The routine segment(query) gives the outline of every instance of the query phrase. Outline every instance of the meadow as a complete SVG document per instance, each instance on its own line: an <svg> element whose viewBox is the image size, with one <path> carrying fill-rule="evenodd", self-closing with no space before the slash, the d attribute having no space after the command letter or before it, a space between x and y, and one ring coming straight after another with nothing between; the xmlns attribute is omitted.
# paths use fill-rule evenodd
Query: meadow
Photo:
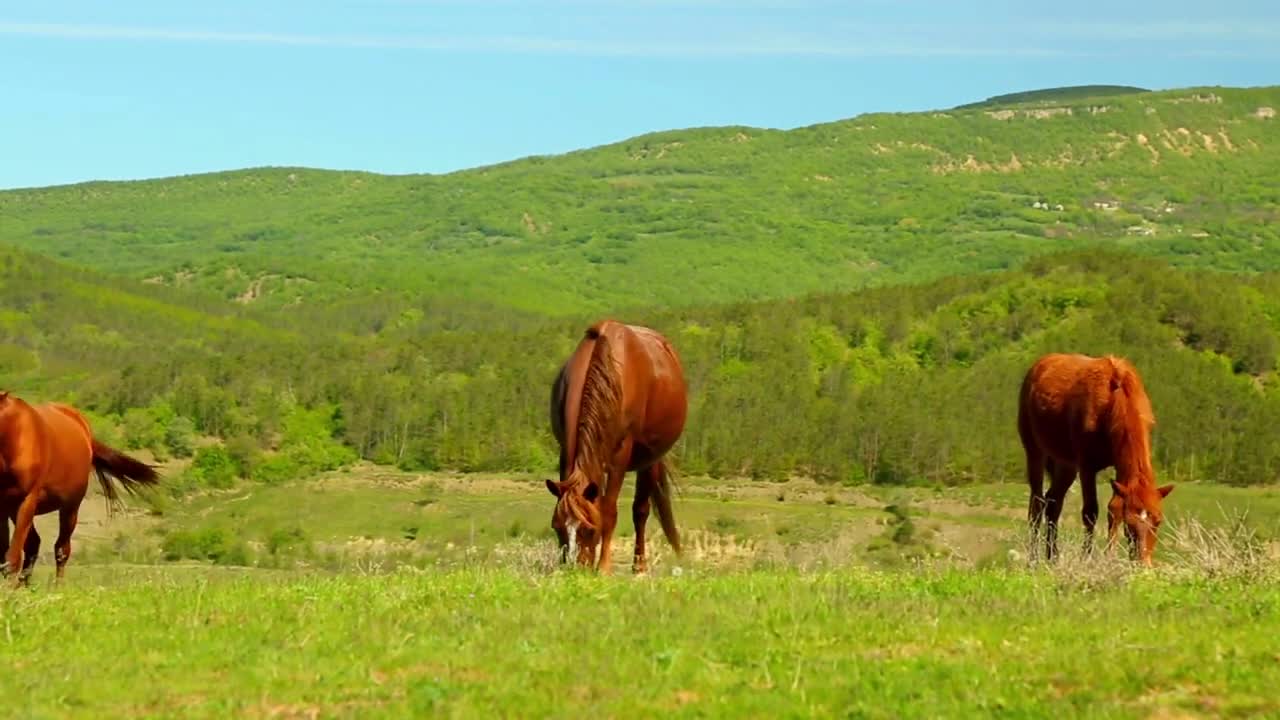
<svg viewBox="0 0 1280 720"><path fill-rule="evenodd" d="M630 526L624 519L616 540L619 571L609 578L558 566L548 523L552 500L534 477L410 474L364 467L276 487L253 485L132 505L127 513L107 519L99 497L90 497L67 580L56 586L46 557L28 590L0 596L0 625L13 669L0 684L19 717L395 717L415 713L443 717L581 715L628 717L660 713L683 717L900 717L904 716L1241 717L1280 712L1272 688L1280 678L1280 646L1266 630L1280 617L1280 580L1275 569L1280 490L1184 484L1171 499L1155 570L1141 571L1119 555L1079 551L1078 494L1069 495L1059 563L1029 566L1019 530L1026 496L1013 483L944 489L834 488L799 479L775 484L687 477L675 508L687 547L678 558L650 528L651 573L637 578L629 574Z"/></svg>
<svg viewBox="0 0 1280 720"><path fill-rule="evenodd" d="M549 716L810 717L1256 717L1280 712L1274 693L1280 670L1274 637L1265 631L1280 611L1280 587L1274 579L1134 577L1099 588L1048 575L997 570L924 572L845 571L804 574L782 570L644 579L533 575L516 570L463 569L361 576L131 569L59 590L3 598L7 670L0 684L16 717L174 717L541 717Z"/></svg>

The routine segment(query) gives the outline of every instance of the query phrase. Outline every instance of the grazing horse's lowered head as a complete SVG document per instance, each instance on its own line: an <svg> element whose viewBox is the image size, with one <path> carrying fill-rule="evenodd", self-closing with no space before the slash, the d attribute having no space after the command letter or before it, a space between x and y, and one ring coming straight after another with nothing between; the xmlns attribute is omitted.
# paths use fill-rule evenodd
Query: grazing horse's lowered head
<svg viewBox="0 0 1280 720"><path fill-rule="evenodd" d="M1174 489L1173 484L1156 487L1153 482L1144 484L1135 482L1121 485L1117 480L1112 480L1113 496L1108 504L1109 527L1115 527L1123 523L1130 546L1131 554L1144 565L1150 567L1153 563L1152 559L1156 545L1158 529L1163 521L1162 501Z"/></svg>
<svg viewBox="0 0 1280 720"><path fill-rule="evenodd" d="M581 473L575 473L562 483L547 479L546 487L558 499L553 510L551 523L562 549L562 563L574 556L589 554L594 546L596 532L600 529L602 519L597 503L600 493L599 483L587 480Z"/></svg>

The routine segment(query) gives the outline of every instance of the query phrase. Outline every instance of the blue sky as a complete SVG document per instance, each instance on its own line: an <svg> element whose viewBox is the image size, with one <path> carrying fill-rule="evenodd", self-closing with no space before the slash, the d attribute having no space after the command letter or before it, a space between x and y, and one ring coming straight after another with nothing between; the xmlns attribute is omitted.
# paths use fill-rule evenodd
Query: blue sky
<svg viewBox="0 0 1280 720"><path fill-rule="evenodd" d="M0 188L35 186L98 179L133 179L265 165L292 165L395 173L444 172L536 154L560 153L662 129L731 124L789 128L877 111L906 111L947 107L1001 93L1057 85L1100 83L1153 87L1280 84L1280 3L1215 1L929 2L922 0L339 0L281 1L31 0L0 4Z"/></svg>

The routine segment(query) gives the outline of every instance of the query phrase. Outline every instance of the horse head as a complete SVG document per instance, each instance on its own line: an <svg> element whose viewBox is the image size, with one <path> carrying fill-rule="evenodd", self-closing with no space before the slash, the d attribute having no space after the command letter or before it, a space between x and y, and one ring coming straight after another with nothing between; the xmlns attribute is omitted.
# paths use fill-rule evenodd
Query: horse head
<svg viewBox="0 0 1280 720"><path fill-rule="evenodd" d="M548 489L557 499L552 516L552 527L558 538L562 552L562 562L566 562L576 546L579 564L590 564L590 553L594 548L595 533L601 527L601 515L596 503L600 493L598 484L585 478L583 474L575 472L566 481L558 482L549 479L545 481Z"/></svg>
<svg viewBox="0 0 1280 720"><path fill-rule="evenodd" d="M1112 479L1113 496L1108 504L1109 524L1112 528L1123 522L1131 553L1144 565L1150 567L1157 540L1157 532L1163 520L1162 501L1174 488L1173 484L1157 487L1152 483L1129 482L1124 484Z"/></svg>

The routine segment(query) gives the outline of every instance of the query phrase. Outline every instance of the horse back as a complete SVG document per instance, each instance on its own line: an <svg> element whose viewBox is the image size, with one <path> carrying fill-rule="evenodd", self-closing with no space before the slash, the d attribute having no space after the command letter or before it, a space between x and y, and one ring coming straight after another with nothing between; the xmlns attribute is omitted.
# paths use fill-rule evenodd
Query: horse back
<svg viewBox="0 0 1280 720"><path fill-rule="evenodd" d="M50 436L49 441L55 453L68 459L79 459L84 464L86 473L92 460L93 452L92 444L93 438L91 429L86 419L75 409L62 403L50 403L35 408L36 412L40 415Z"/></svg>
<svg viewBox="0 0 1280 720"><path fill-rule="evenodd" d="M1109 463L1109 450L1099 445L1099 434L1105 434L1107 414L1111 403L1111 379L1114 372L1114 364L1111 358L1098 358L1077 354L1048 354L1038 359L1027 372L1021 387L1019 402L1019 431L1025 448L1036 447L1052 457L1075 464L1090 460L1090 464Z"/></svg>
<svg viewBox="0 0 1280 720"><path fill-rule="evenodd" d="M91 428L86 418L77 410L71 406L59 403L50 403L47 407L69 418L81 429L91 446L93 435Z"/></svg>
<svg viewBox="0 0 1280 720"><path fill-rule="evenodd" d="M687 388L682 366L677 353L665 336L653 329L641 326L626 326L628 341L625 345L625 362L630 365L629 369L624 366L629 410L636 419L636 439L650 450L660 454L670 447L682 434L687 416Z"/></svg>

